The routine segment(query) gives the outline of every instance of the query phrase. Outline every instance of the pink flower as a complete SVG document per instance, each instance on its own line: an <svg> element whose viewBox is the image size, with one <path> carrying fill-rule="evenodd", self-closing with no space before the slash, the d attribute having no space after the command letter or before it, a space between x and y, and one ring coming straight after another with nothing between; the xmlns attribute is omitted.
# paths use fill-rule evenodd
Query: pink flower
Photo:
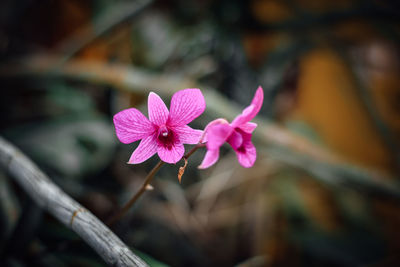
<svg viewBox="0 0 400 267"><path fill-rule="evenodd" d="M141 163L153 156L156 152L162 161L169 163L176 163L181 159L184 153L184 148L183 144L197 144L202 134L202 130L196 130L186 125L204 112L206 104L203 95L199 89L185 89L175 93L172 97L169 111L160 97L156 94L151 92L148 97L148 120L139 110L132 108L121 111L114 116L114 123L117 136L122 143L128 144L136 141L141 140L140 144L132 154L128 162L130 164L136 164Z"/></svg>
<svg viewBox="0 0 400 267"><path fill-rule="evenodd" d="M243 167L247 168L252 167L256 159L256 147L251 143L252 133L258 124L250 122L258 113L260 111L263 101L264 93L263 95L263 90L260 86L256 92L250 106L246 107L240 115L239 115L230 123L224 119L218 119L211 122L205 127L205 135L207 151L202 163L199 168L203 169L211 166L218 160L220 147L227 141L235 151L239 162Z"/></svg>

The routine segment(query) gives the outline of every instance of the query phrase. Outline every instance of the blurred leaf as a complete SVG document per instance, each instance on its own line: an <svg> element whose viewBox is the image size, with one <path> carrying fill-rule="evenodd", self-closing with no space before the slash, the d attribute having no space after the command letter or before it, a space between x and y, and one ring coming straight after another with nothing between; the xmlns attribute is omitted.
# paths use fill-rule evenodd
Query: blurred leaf
<svg viewBox="0 0 400 267"><path fill-rule="evenodd" d="M292 228L298 230L296 231L301 231L312 226L312 221L309 216L300 192L296 185L297 173L290 169L288 170L282 170L277 176L272 185L277 193L278 193L282 203L282 208L286 215L288 221Z"/></svg>
<svg viewBox="0 0 400 267"><path fill-rule="evenodd" d="M67 266L73 266L92 267L103 267L108 266L96 255L87 255L84 253L79 252L75 253L69 253L66 252L62 253L56 253L52 255L56 257L59 259Z"/></svg>
<svg viewBox="0 0 400 267"><path fill-rule="evenodd" d="M164 65L173 52L177 47L178 43L182 41L183 38L173 33L171 22L166 16L161 13L152 12L152 13L147 14L134 26L133 33L134 47L133 45L134 54L139 56L145 60L145 65L151 68L158 68Z"/></svg>
<svg viewBox="0 0 400 267"><path fill-rule="evenodd" d="M348 225L354 226L354 225L366 227L367 226L371 227L376 224L376 219L372 212L369 201L365 201L365 197L361 193L351 189L343 188L335 194L336 200L340 207L341 215Z"/></svg>
<svg viewBox="0 0 400 267"><path fill-rule="evenodd" d="M41 224L38 235L41 248L33 259L36 264L42 264L45 266L87 266L89 267L106 266L106 265L93 250L84 242L81 239L75 232L61 224L58 223L52 220L47 220Z"/></svg>
<svg viewBox="0 0 400 267"><path fill-rule="evenodd" d="M136 250L134 250L134 253L138 255L141 258L151 267L165 267L170 266L168 265L157 260L156 260L147 254L143 252Z"/></svg>
<svg viewBox="0 0 400 267"><path fill-rule="evenodd" d="M9 181L5 175L0 171L0 229L2 229L0 233L0 251L3 247L3 242L9 237L13 230L19 217L21 212L20 207L13 190L9 183Z"/></svg>
<svg viewBox="0 0 400 267"><path fill-rule="evenodd" d="M82 113L93 112L95 109L95 105L93 99L84 91L67 85L61 82L56 83L46 83L46 87L49 88L48 93L46 96L46 103L49 108L53 108L57 110L62 110L63 114L74 113Z"/></svg>
<svg viewBox="0 0 400 267"><path fill-rule="evenodd" d="M290 130L297 134L306 138L314 143L321 145L323 144L323 142L317 132L308 124L304 121L298 120L289 120L285 122L285 126Z"/></svg>
<svg viewBox="0 0 400 267"><path fill-rule="evenodd" d="M5 248L4 249L4 253L7 257L11 258L15 258L22 259L28 254L30 246L35 237L42 222L43 216L43 210L28 196L24 194L23 203L23 207L21 216L19 218L18 222L14 228Z"/></svg>
<svg viewBox="0 0 400 267"><path fill-rule="evenodd" d="M85 113L80 116L71 116L50 120L42 123L20 126L9 131L5 134L12 140L38 163L51 169L63 176L73 178L78 178L91 173L95 173L101 171L111 160L116 143L116 139L110 122L99 116L85 116Z"/></svg>
<svg viewBox="0 0 400 267"><path fill-rule="evenodd" d="M40 230L39 237L43 246L44 246L42 253L35 258L39 262L45 266L60 266L57 264L62 264L66 266L85 266L89 267L106 266L106 265L90 247L82 241L76 233L62 225L48 220L42 226ZM135 249L131 249L151 267L166 267L167 265L142 252Z"/></svg>
<svg viewBox="0 0 400 267"><path fill-rule="evenodd" d="M370 230L357 228L359 229L352 229L348 231L340 233L327 233L315 231L315 229L309 229L309 231L298 233L294 236L294 240L305 250L305 254L309 257L311 261L318 262L321 266L325 266L328 264L337 264L333 266L361 266L378 260L382 258L385 252L385 247L382 239Z"/></svg>
<svg viewBox="0 0 400 267"><path fill-rule="evenodd" d="M95 18L92 25L88 24L77 31L73 36L62 43L58 49L60 51L64 51L66 54L63 60L64 62L86 47L97 38L112 30L118 25L130 19L138 14L152 2L152 0L138 0L136 1L122 1L106 5L109 8L104 8ZM104 3L97 3L100 7Z"/></svg>
<svg viewBox="0 0 400 267"><path fill-rule="evenodd" d="M177 72L187 71L186 68L191 68L195 60L210 53L216 33L215 29L212 24L206 22L195 25L187 26L182 28L175 24L173 19L164 13L154 11L149 12L142 16L134 26L132 33L133 45L132 49L134 63L152 69L163 69L168 67L168 71L175 68ZM181 67L185 64L185 68Z"/></svg>
<svg viewBox="0 0 400 267"><path fill-rule="evenodd" d="M334 227L330 226L333 222L325 220L335 215L335 210L334 203L329 204L325 199L334 192L323 191L315 193L312 192L315 188L305 185L305 179L298 179L298 173L287 171L283 171L274 182L273 184L280 196L288 225L286 232L287 237L298 246L302 248L309 259L306 261L318 262L322 267L329 263L333 263L339 266L358 266L369 262L373 262L384 256L385 250L382 237L372 227L367 227L368 221L359 222L358 224L349 225L345 229L341 224ZM305 186L312 190L304 191ZM332 218L331 219L337 220L340 218Z"/></svg>

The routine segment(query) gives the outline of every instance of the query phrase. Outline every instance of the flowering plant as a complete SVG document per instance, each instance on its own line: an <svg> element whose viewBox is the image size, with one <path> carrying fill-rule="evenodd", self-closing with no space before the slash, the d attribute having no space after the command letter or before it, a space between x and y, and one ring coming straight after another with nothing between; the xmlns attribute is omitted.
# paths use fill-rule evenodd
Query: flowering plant
<svg viewBox="0 0 400 267"><path fill-rule="evenodd" d="M184 148L183 144L197 144L203 132L203 131L193 129L186 125L191 121L201 115L204 111L206 106L204 97L199 89L187 89L176 92L172 97L169 111L161 98L156 93L150 92L148 99L148 120L139 110L132 108L121 111L114 116L114 123L117 136L122 143L128 144L136 141L141 140L140 144L132 154L128 163L133 164L141 163L157 153L161 160L167 163L175 163L179 161L184 154Z"/></svg>
<svg viewBox="0 0 400 267"><path fill-rule="evenodd" d="M148 119L138 110L134 108L124 110L114 115L114 123L118 139L123 143L128 144L140 140L140 143L129 159L128 164L137 164L145 161L157 153L161 160L146 177L143 184L139 190L124 207L109 220L107 224L112 224L124 215L140 196L147 190L151 188L150 183L155 174L164 163L176 163L184 157L185 165L179 169L178 178L180 182L187 164L187 160L195 151L206 143L207 152L199 168L202 169L207 168L215 164L219 157L219 149L226 142L231 145L236 153L239 162L243 167L248 168L254 165L256 158L256 149L251 140L253 132L258 125L250 121L257 115L261 108L264 96L262 88L259 86L250 105L230 123L226 119L220 118L209 123L203 131L191 128L187 124L199 116L204 112L206 105L204 97L199 89L186 89L176 92L172 97L169 111L158 94L151 92L148 98ZM189 153L184 156L184 144L197 144Z"/></svg>
<svg viewBox="0 0 400 267"><path fill-rule="evenodd" d="M239 163L246 168L253 166L256 159L256 149L251 141L252 133L257 126L257 124L250 121L257 115L261 108L263 101L263 91L261 87L259 87L256 92L251 104L239 115L230 123L225 119L220 118L213 121L208 124L205 129L205 136L207 140L207 152L203 161L199 167L202 169L207 168L214 164L219 159L219 149L225 142L229 143L236 153Z"/></svg>

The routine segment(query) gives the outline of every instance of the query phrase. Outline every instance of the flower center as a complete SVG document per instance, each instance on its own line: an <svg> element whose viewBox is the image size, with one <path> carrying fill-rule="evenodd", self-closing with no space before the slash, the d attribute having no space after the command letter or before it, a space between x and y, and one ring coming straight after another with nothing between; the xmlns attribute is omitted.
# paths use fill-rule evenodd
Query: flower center
<svg viewBox="0 0 400 267"><path fill-rule="evenodd" d="M244 143L245 133L239 128L235 128L231 135L229 137L227 141L237 152L244 153L246 152L246 148L244 145L245 141Z"/></svg>
<svg viewBox="0 0 400 267"><path fill-rule="evenodd" d="M159 131L159 134L163 137L168 137L169 132L167 128L164 126L162 126Z"/></svg>
<svg viewBox="0 0 400 267"><path fill-rule="evenodd" d="M161 126L158 131L158 139L159 143L170 150L171 150L174 143L174 135L172 131L169 128L165 126Z"/></svg>

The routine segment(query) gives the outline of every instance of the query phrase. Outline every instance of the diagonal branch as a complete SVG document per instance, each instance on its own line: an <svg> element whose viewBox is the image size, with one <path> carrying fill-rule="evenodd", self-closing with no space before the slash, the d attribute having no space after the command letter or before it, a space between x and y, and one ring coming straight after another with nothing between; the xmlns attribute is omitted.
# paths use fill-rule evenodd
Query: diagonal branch
<svg viewBox="0 0 400 267"><path fill-rule="evenodd" d="M11 175L17 182L31 197L38 205L50 213L65 225L73 230L101 256L107 264L114 266L147 266L147 264L137 256L109 229L95 216L66 194L57 186L28 158L18 149L1 137L0 138L0 166L11 174Z"/></svg>

